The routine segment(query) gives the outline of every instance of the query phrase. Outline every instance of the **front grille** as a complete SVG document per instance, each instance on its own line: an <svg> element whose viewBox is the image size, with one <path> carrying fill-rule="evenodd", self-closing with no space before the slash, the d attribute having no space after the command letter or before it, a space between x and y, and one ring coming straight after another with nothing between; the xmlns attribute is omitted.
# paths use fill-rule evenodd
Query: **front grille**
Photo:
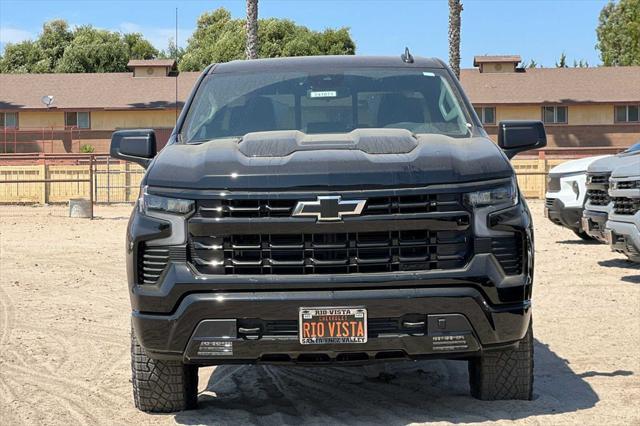
<svg viewBox="0 0 640 426"><path fill-rule="evenodd" d="M545 201L545 206L548 208L552 208L555 201L555 198L546 198Z"/></svg>
<svg viewBox="0 0 640 426"><path fill-rule="evenodd" d="M510 237L498 237L492 239L492 252L500 264L507 275L517 275L522 273L523 267L523 237L521 233L517 233Z"/></svg>
<svg viewBox="0 0 640 426"><path fill-rule="evenodd" d="M309 201L315 200L315 196L311 198L299 199L246 199L202 200L198 202L196 217L209 218L255 218L278 217L290 217L297 203L302 200ZM361 216L372 215L403 214L458 211L463 209L460 194L443 193L439 194L401 195L369 198L366 204ZM360 199L356 195L354 199Z"/></svg>
<svg viewBox="0 0 640 426"><path fill-rule="evenodd" d="M605 185L609 186L608 185L610 174L589 174L588 177L589 177L587 182L591 184Z"/></svg>
<svg viewBox="0 0 640 426"><path fill-rule="evenodd" d="M591 189L587 191L587 197L588 201L591 205L600 206L605 206L609 204L610 198L607 191Z"/></svg>
<svg viewBox="0 0 640 426"><path fill-rule="evenodd" d="M636 189L636 188L640 189L640 181L619 181L614 184L616 190L617 189Z"/></svg>
<svg viewBox="0 0 640 426"><path fill-rule="evenodd" d="M561 186L560 177L558 176L549 175L548 177L547 186L547 190L550 192L559 192L561 188Z"/></svg>
<svg viewBox="0 0 640 426"><path fill-rule="evenodd" d="M138 262L138 282L141 284L155 284L164 270L165 270L169 261L170 253L170 249L167 247L158 247L148 246L143 243L139 245Z"/></svg>
<svg viewBox="0 0 640 426"><path fill-rule="evenodd" d="M339 274L448 269L459 268L465 265L471 255L470 230L429 231L421 229L399 231L332 233L236 235L217 237L190 236L190 260L200 272L214 274Z"/></svg>
<svg viewBox="0 0 640 426"><path fill-rule="evenodd" d="M616 214L627 215L634 215L640 208L640 199L633 199L625 197L612 197L613 205L613 209Z"/></svg>

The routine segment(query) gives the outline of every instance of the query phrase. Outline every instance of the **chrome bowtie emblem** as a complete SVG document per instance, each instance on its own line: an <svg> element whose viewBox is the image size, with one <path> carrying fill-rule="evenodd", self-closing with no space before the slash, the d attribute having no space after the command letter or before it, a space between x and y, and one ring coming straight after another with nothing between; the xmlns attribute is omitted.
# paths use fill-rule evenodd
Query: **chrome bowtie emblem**
<svg viewBox="0 0 640 426"><path fill-rule="evenodd" d="M366 203L366 200L342 200L340 196L318 196L316 201L302 201L298 202L293 212L292 216L308 216L315 217L319 221L337 221L341 220L343 216L360 215Z"/></svg>

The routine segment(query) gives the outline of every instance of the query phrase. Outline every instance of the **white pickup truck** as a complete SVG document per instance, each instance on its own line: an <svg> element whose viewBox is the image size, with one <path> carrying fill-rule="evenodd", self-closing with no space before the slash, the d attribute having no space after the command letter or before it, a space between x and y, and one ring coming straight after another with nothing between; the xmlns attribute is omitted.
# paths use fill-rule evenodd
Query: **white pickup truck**
<svg viewBox="0 0 640 426"><path fill-rule="evenodd" d="M623 253L632 261L640 263L640 156L636 156L635 161L630 164L614 169L610 178L609 195L613 204L606 223L605 232L605 237L614 251Z"/></svg>
<svg viewBox="0 0 640 426"><path fill-rule="evenodd" d="M581 221L587 190L585 185L587 168L593 162L610 156L596 156L567 161L551 169L547 179L547 192L545 198L545 217L556 224L570 229L581 238L587 240L592 239L581 227Z"/></svg>

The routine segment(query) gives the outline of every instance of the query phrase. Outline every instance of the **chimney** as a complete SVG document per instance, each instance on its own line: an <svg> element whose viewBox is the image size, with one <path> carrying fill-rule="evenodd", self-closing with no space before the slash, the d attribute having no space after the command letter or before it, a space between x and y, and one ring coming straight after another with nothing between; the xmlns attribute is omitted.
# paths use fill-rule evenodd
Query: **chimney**
<svg viewBox="0 0 640 426"><path fill-rule="evenodd" d="M495 55L493 56L487 55L475 56L473 63L474 67L479 67L480 73L503 73L516 72L517 65L521 62L521 57L518 55Z"/></svg>

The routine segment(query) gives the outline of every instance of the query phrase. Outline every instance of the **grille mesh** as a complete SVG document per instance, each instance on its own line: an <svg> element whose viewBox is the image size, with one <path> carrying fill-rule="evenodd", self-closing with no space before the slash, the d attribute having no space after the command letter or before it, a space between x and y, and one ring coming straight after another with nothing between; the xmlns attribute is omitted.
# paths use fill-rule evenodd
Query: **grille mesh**
<svg viewBox="0 0 640 426"><path fill-rule="evenodd" d="M614 197L612 200L614 204L613 205L614 212L617 214L626 215L634 215L640 208L640 199L633 199L625 197Z"/></svg>
<svg viewBox="0 0 640 426"><path fill-rule="evenodd" d="M200 272L206 273L247 274L338 274L384 272L459 268L465 265L471 253L469 231L442 231L410 230L404 231L362 232L356 233L270 234L236 235L221 237L191 237L190 250L191 261Z"/></svg>
<svg viewBox="0 0 640 426"><path fill-rule="evenodd" d="M606 190L587 190L587 194L588 202L592 205L601 206L605 206L609 204L610 198Z"/></svg>

